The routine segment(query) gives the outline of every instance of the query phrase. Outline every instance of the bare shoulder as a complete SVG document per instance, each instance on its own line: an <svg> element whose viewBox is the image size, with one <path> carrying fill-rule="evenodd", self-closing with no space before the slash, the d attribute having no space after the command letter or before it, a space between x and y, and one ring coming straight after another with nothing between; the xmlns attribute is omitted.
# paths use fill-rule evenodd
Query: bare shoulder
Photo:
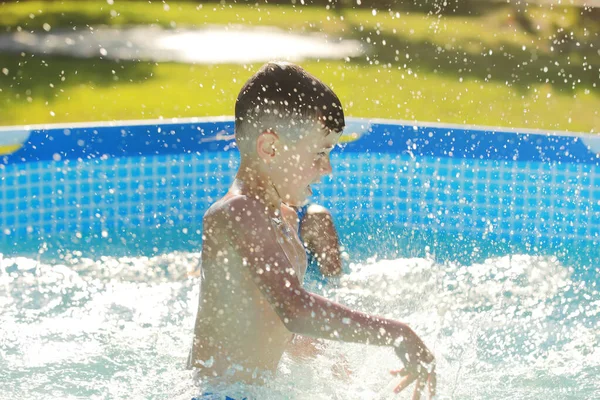
<svg viewBox="0 0 600 400"><path fill-rule="evenodd" d="M243 227L253 227L264 224L268 219L264 204L257 200L244 195L229 195L220 199L209 208L204 215L204 222L205 226L212 226L217 225L226 230L238 230Z"/></svg>
<svg viewBox="0 0 600 400"><path fill-rule="evenodd" d="M278 244L272 222L266 209L264 203L244 195L232 195L221 199L211 206L205 214L203 224L203 238L207 246L220 248L227 243L239 255L246 258L252 255L276 252Z"/></svg>

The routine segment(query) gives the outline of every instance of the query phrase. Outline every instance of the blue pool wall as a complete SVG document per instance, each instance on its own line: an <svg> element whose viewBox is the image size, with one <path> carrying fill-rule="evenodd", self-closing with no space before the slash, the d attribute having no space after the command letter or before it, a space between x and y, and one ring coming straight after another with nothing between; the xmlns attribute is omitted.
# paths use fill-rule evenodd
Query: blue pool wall
<svg viewBox="0 0 600 400"><path fill-rule="evenodd" d="M400 121L349 119L342 144L332 152L333 175L316 188L313 200L329 208L338 224L389 224L417 231L439 233L457 237L470 236L512 243L526 243L534 246L551 241L596 243L600 235L600 140L595 135L544 131L413 123ZM0 127L0 145L22 143L19 150L0 156L0 235L3 243L65 235L83 237L167 227L198 229L205 209L228 190L240 161L233 138L234 124L230 117L176 121L140 121L105 124L79 124L31 127Z"/></svg>

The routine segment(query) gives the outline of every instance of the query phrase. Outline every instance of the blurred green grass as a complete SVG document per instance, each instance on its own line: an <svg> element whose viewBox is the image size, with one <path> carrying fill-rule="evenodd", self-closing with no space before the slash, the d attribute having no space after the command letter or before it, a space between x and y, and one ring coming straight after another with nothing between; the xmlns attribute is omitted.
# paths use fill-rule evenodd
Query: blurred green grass
<svg viewBox="0 0 600 400"><path fill-rule="evenodd" d="M347 114L352 116L592 132L600 131L600 43L596 32L577 26L577 10L569 8L532 8L528 13L534 27L532 33L519 24L512 9L500 6L481 16L448 16L400 11L382 11L263 5L259 6L182 3L115 2L112 6L103 1L85 1L0 3L0 31L37 30L76 26L152 24L167 27L203 27L207 25L269 25L296 32L320 31L331 37L356 38L371 48L370 54L362 57L337 61L306 61L299 63L334 88L342 100ZM11 125L62 122L225 115L232 115L235 98L243 83L260 65L199 65L82 59L11 54L0 54L0 125ZM577 35L572 39L560 32L561 26Z"/></svg>

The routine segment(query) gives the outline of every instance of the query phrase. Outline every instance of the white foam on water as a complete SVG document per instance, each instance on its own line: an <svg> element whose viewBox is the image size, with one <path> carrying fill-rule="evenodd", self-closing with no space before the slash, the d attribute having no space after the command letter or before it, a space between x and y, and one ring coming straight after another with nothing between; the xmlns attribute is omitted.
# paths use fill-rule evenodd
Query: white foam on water
<svg viewBox="0 0 600 400"><path fill-rule="evenodd" d="M308 285L326 296L360 310L405 321L423 337L438 359L439 399L543 398L547 399L590 398L600 391L600 385L594 377L600 373L600 295L592 282L574 280L572 271L554 258L512 255L470 265L441 264L425 258L386 260L352 266L349 274L321 289ZM59 262L47 263L27 258L4 258L0 278L0 384L5 387L0 398L31 398L43 394L55 398L107 398L189 399L201 391L184 367L192 337L193 324L198 300L198 279L194 274L201 254L176 252L156 257L102 257L96 261L71 254ZM283 357L277 376L265 387L228 387L228 394L247 393L261 399L370 399L391 380L388 371L401 365L390 349L362 345L326 342L319 357L302 363ZM339 373L339 363L345 364L350 374ZM408 391L395 398L410 398Z"/></svg>

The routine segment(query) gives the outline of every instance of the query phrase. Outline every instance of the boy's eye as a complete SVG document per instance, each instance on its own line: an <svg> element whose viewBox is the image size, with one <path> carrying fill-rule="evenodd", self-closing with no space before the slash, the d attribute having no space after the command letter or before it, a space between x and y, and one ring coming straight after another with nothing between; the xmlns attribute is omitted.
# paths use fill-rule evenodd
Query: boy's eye
<svg viewBox="0 0 600 400"><path fill-rule="evenodd" d="M319 157L323 157L327 155L327 153L325 152L320 152L317 154Z"/></svg>

